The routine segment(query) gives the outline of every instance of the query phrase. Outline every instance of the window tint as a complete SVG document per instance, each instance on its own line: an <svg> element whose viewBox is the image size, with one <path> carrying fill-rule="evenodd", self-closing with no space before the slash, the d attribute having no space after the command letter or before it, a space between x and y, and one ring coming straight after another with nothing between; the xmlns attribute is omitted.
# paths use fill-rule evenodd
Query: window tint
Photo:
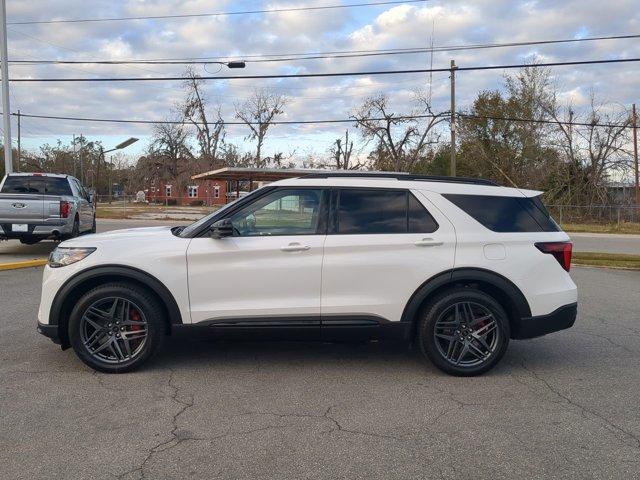
<svg viewBox="0 0 640 480"><path fill-rule="evenodd" d="M413 194L409 193L409 233L434 233L438 228L438 224L422 204L415 198Z"/></svg>
<svg viewBox="0 0 640 480"><path fill-rule="evenodd" d="M44 177L14 176L10 176L5 179L1 193L24 194L44 194Z"/></svg>
<svg viewBox="0 0 640 480"><path fill-rule="evenodd" d="M312 235L317 233L321 217L322 189L279 189L264 196L243 208L230 217L234 227L234 236L295 235Z"/></svg>
<svg viewBox="0 0 640 480"><path fill-rule="evenodd" d="M446 194L443 196L452 202L487 228L497 232L526 232L559 231L558 226L549 215L539 199L528 198L450 194Z"/></svg>
<svg viewBox="0 0 640 480"><path fill-rule="evenodd" d="M407 233L407 191L366 190L351 190L345 189L340 191L339 196L338 221L338 233L345 234Z"/></svg>
<svg viewBox="0 0 640 480"><path fill-rule="evenodd" d="M66 178L46 177L45 180L45 185L46 191L44 192L48 195L56 195L60 196L62 195L69 196L73 195L69 182Z"/></svg>

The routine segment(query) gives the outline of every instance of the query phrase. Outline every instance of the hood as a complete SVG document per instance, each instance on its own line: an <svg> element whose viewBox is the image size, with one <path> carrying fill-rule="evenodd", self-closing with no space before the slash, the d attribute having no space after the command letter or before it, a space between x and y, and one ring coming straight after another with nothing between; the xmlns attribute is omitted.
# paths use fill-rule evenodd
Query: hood
<svg viewBox="0 0 640 480"><path fill-rule="evenodd" d="M84 246L91 246L97 243L102 243L106 241L117 240L139 240L143 241L151 237L155 237L167 235L173 235L170 230L174 227L166 226L158 226L154 227L147 227L115 230L107 232L95 234L85 235L65 241L60 244L61 247Z"/></svg>

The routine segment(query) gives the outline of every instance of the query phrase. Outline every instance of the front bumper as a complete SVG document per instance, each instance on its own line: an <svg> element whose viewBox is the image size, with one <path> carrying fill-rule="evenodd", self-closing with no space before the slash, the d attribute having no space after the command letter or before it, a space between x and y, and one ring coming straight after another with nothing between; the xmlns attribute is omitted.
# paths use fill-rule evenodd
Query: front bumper
<svg viewBox="0 0 640 480"><path fill-rule="evenodd" d="M61 344L61 341L59 337L58 330L58 325L49 325L38 322L37 331L41 334L51 339L55 344Z"/></svg>
<svg viewBox="0 0 640 480"><path fill-rule="evenodd" d="M514 319L511 324L511 337L515 339L525 339L539 337L557 331L563 330L572 327L575 322L577 314L577 302L560 307L551 313L546 315Z"/></svg>

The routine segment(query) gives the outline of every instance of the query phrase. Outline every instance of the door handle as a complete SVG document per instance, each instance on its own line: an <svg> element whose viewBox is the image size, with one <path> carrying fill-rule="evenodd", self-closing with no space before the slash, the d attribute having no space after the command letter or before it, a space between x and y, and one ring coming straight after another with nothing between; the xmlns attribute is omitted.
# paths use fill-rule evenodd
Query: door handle
<svg viewBox="0 0 640 480"><path fill-rule="evenodd" d="M281 251L286 252L293 252L306 251L310 249L311 247L307 245L303 245L299 243L290 243L289 245L281 247Z"/></svg>
<svg viewBox="0 0 640 480"><path fill-rule="evenodd" d="M432 238L423 238L423 239L416 242L415 243L416 246L422 247L426 247L439 246L443 245L443 241L438 241Z"/></svg>

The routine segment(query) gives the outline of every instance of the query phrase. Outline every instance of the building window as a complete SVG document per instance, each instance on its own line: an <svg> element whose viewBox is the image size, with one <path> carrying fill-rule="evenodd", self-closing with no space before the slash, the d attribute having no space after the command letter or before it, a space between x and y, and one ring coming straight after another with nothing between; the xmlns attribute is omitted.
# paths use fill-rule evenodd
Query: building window
<svg viewBox="0 0 640 480"><path fill-rule="evenodd" d="M172 195L172 185L166 185L165 188L165 196L167 197L171 197Z"/></svg>
<svg viewBox="0 0 640 480"><path fill-rule="evenodd" d="M220 197L220 187L216 185L215 187L214 185L213 197L217 199L218 198Z"/></svg>
<svg viewBox="0 0 640 480"><path fill-rule="evenodd" d="M198 186L188 186L188 197L191 198L197 198L198 196Z"/></svg>

